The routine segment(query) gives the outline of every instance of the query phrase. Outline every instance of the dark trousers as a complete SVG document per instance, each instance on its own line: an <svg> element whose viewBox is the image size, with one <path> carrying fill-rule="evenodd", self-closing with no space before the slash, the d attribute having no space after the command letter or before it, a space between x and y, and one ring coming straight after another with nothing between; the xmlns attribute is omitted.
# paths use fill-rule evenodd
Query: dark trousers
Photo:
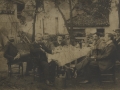
<svg viewBox="0 0 120 90"><path fill-rule="evenodd" d="M92 66L98 66L98 63L95 61L93 61L95 60L88 57L84 58L81 62L79 62L76 66L77 71L81 71L82 70L84 74L84 78L88 80L90 80L92 75L92 71L90 70L92 70Z"/></svg>
<svg viewBox="0 0 120 90"><path fill-rule="evenodd" d="M44 61L41 61L39 65L39 69L41 77L42 78L46 79L44 80L49 80L49 66L48 62Z"/></svg>
<svg viewBox="0 0 120 90"><path fill-rule="evenodd" d="M8 59L8 64L14 64L22 62L27 62L26 71L27 72L31 70L32 68L32 61L30 57L31 57L30 54L27 54L22 56L18 59L12 60Z"/></svg>
<svg viewBox="0 0 120 90"><path fill-rule="evenodd" d="M50 82L54 82L55 80L56 73L56 69L57 65L56 62L52 61L49 63L45 61L41 61L39 66L39 70L41 74L40 73L42 80L49 80Z"/></svg>
<svg viewBox="0 0 120 90"><path fill-rule="evenodd" d="M49 80L52 82L56 81L55 80L56 75L57 71L58 70L56 70L58 66L55 61L51 61L49 64Z"/></svg>

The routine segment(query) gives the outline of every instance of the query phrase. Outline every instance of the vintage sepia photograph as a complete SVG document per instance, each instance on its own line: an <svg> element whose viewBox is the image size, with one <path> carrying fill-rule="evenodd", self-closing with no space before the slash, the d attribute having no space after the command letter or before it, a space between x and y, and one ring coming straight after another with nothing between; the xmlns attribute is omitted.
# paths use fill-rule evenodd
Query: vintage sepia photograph
<svg viewBox="0 0 120 90"><path fill-rule="evenodd" d="M120 90L120 0L0 0L0 90Z"/></svg>

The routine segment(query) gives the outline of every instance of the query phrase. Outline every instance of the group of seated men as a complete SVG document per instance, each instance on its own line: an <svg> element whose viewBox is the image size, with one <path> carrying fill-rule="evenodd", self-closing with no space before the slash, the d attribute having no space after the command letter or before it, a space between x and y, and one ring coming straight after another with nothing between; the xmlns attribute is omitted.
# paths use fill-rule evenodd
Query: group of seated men
<svg viewBox="0 0 120 90"><path fill-rule="evenodd" d="M90 52L88 54L85 59L84 59L75 66L75 74L78 70L79 71L83 69L87 69L84 71L86 72L85 77L86 75L86 80L83 82L80 83L88 83L90 80L90 76L91 76L89 71L89 64L94 60L99 67L101 71L104 71L109 69L112 68L116 59L119 59L119 51L120 33L120 29L116 29L115 34L116 32L116 37L114 37L114 35L110 33L106 34L105 37L105 41L104 41L100 38L100 34L99 33L95 33L93 34L94 42ZM55 47L59 46L68 45L70 44L70 39L69 35L65 35L65 39L63 41L62 36L58 35L57 37L57 41L52 43L49 40L48 34L45 34L42 38L42 35L40 34L36 34L35 38L35 42L34 42L30 45L30 57L32 57L33 59L38 61L38 65L42 68L44 76L44 80L47 85L52 85L55 79L55 70L57 65L55 61L51 61L49 64L48 61L47 54L45 53L50 53L52 54ZM6 46L4 56L6 59L7 57L8 63L15 63L20 61L24 62L25 60L28 64L26 65L28 65L26 70L26 74L29 74L30 66L32 65L29 60L24 59L24 57L20 57L19 51L17 49L14 44L14 38L10 37L8 37L9 39L9 41L7 45ZM25 56L28 57L29 57L29 56Z"/></svg>
<svg viewBox="0 0 120 90"><path fill-rule="evenodd" d="M34 62L31 60L38 61L36 62L39 67L40 68L42 69L45 83L48 85L50 85L54 82L55 78L55 72L57 65L55 61L51 61L49 64L48 61L47 54L46 53L52 54L55 47L60 46L66 45L70 43L70 40L69 35L65 35L65 37L64 41L62 35L58 35L57 37L57 41L54 41L53 43L49 41L49 36L50 35L46 34L42 37L42 34L38 33L35 37L35 41L34 42L30 44L30 54L24 55L20 55L20 52L19 51L14 44L14 38L10 36L8 36L9 41L8 42L6 46L5 45L4 57L8 60L8 64L14 64L20 62L27 62L26 73L25 75L29 75L29 71L34 67L32 67ZM29 59L32 58L32 60Z"/></svg>

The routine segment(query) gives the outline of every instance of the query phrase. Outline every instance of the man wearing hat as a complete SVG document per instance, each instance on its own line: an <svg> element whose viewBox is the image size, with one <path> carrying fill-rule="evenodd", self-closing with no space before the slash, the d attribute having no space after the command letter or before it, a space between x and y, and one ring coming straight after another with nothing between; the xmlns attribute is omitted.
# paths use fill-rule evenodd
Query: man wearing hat
<svg viewBox="0 0 120 90"><path fill-rule="evenodd" d="M116 29L115 32L115 36L116 36L114 40L114 43L117 49L117 54L116 52L117 56L117 59L120 60L120 29Z"/></svg>

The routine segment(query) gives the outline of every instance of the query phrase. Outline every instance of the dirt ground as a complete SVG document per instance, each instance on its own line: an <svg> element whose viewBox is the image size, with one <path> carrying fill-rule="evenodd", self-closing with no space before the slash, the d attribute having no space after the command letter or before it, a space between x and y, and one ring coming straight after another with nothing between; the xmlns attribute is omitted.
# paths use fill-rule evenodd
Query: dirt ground
<svg viewBox="0 0 120 90"><path fill-rule="evenodd" d="M37 80L35 82L32 75L28 76L24 76L22 77L17 75L13 75L10 79L10 77L8 77L7 70L7 66L6 62L7 63L5 59L3 57L2 53L0 53L0 90L120 90L120 66L118 66L118 68L116 70L116 84L108 83L102 83L104 84L100 85L97 78L94 74L93 72L93 76L92 81L90 84L79 84L79 80L80 81L82 77L79 77L75 79L71 79L67 80L66 85L67 83L66 88L55 88L54 86L50 87L52 86L47 86L47 85Z"/></svg>

